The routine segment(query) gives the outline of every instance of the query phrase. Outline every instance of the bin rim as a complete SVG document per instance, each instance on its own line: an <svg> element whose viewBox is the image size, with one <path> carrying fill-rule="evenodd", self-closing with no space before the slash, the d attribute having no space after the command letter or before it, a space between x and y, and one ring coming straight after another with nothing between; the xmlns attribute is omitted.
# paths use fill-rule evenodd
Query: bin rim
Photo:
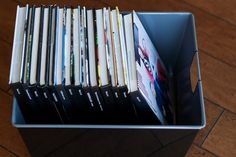
<svg viewBox="0 0 236 157"><path fill-rule="evenodd" d="M12 116L11 121L13 126L17 128L31 128L29 129L38 128L43 128L48 129L52 128L63 129L76 129L74 128L81 129L164 129L162 130L168 129L189 130L198 130L203 129L206 125L206 119L204 102L203 91L201 76L200 71L200 65L199 58L197 41L196 32L195 19L193 13L189 12L175 12L169 11L171 12L165 11L166 12L150 11L138 11L135 13L140 14L157 14L162 15L160 14L167 15L171 14L178 15L187 15L194 19L191 21L193 22L194 38L196 46L196 50L195 50L197 65L198 79L198 85L199 95L201 110L201 124L193 125L135 125L129 124L125 125L107 124L21 124L17 123L16 111L17 109L17 102L15 98L13 98L13 103ZM121 14L126 14L131 13L130 11L122 11Z"/></svg>

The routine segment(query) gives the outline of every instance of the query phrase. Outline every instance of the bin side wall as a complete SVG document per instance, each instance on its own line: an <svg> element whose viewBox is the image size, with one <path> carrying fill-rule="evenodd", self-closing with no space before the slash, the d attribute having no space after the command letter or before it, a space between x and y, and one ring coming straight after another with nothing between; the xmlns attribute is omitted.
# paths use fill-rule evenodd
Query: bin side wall
<svg viewBox="0 0 236 157"><path fill-rule="evenodd" d="M196 135L197 130L137 130L131 129L127 130L107 129L92 129L88 130L80 129L33 129L25 128L19 130L30 152L33 157L50 156L118 156L146 156L152 154L158 154L158 156L169 156L176 152L180 156L184 156L184 155L191 144L194 136Z"/></svg>
<svg viewBox="0 0 236 157"><path fill-rule="evenodd" d="M169 65L168 66L167 68L171 71L175 66L179 55L181 46L182 46L183 40L185 33L186 27L188 27L189 19L191 15L190 13L172 13L163 13L157 14L153 13L147 14L149 13L138 13L139 17L148 34L156 48L165 65Z"/></svg>

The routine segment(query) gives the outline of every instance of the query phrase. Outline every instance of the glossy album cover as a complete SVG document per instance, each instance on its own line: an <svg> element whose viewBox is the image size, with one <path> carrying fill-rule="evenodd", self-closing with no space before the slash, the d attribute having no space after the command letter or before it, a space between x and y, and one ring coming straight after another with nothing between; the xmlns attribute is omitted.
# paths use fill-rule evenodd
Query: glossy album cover
<svg viewBox="0 0 236 157"><path fill-rule="evenodd" d="M138 88L139 90L145 98L151 108L159 119L160 119L162 123L166 123L166 118L167 116L166 112L167 108L170 104L169 98L167 92L168 94L168 85L167 72L165 67L161 60L160 56L159 56L157 51L148 35L145 30L143 26L136 13L134 11L133 16L133 28L134 34L135 54L136 66L137 70Z"/></svg>

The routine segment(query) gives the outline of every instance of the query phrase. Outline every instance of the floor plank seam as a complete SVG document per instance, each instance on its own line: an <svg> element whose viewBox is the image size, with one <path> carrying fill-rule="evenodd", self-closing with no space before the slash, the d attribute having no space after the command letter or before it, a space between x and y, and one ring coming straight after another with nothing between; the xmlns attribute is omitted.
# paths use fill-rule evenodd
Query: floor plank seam
<svg viewBox="0 0 236 157"><path fill-rule="evenodd" d="M12 42L5 39L1 37L0 39L1 41L6 43L8 45L12 46Z"/></svg>
<svg viewBox="0 0 236 157"><path fill-rule="evenodd" d="M213 57L211 58L215 59L220 62L225 64L233 68L236 68L236 66L231 64L216 57L212 55L208 52L207 51L200 48L199 49L201 54L201 50L202 52L202 53L206 54L208 56ZM200 62L201 62L201 61L200 60Z"/></svg>
<svg viewBox="0 0 236 157"><path fill-rule="evenodd" d="M5 90L0 87L0 91L10 96L13 96L9 94L8 91L10 89L6 90Z"/></svg>
<svg viewBox="0 0 236 157"><path fill-rule="evenodd" d="M215 156L216 157L220 157L218 155L202 147L197 145L198 144L192 144L207 152Z"/></svg>
<svg viewBox="0 0 236 157"><path fill-rule="evenodd" d="M13 155L17 157L21 157L15 153L14 152L10 150L6 147L2 145L0 145L0 147L8 152Z"/></svg>
<svg viewBox="0 0 236 157"><path fill-rule="evenodd" d="M18 5L22 5L23 3L19 0L11 0L17 3Z"/></svg>
<svg viewBox="0 0 236 157"><path fill-rule="evenodd" d="M208 137L211 132L212 131L219 120L224 112L225 112L224 108L223 111L222 110L220 114L214 122L213 124L207 133L205 137L201 143L200 144L201 148Z"/></svg>
<svg viewBox="0 0 236 157"><path fill-rule="evenodd" d="M229 112L233 114L236 114L236 113L228 109L223 106L222 106L219 104L211 100L210 98L205 97L203 98L215 105L221 108L225 111Z"/></svg>
<svg viewBox="0 0 236 157"><path fill-rule="evenodd" d="M232 22L225 19L219 16L213 14L199 7L189 3L184 0L182 1L180 1L180 2L188 5L202 11L203 12L207 13L209 15L214 17L227 23L235 27L236 27L236 24L232 23Z"/></svg>
<svg viewBox="0 0 236 157"><path fill-rule="evenodd" d="M103 6L106 7L111 7L109 3L105 2L102 0L99 1L107 6ZM95 1L96 1L97 0L95 0Z"/></svg>
<svg viewBox="0 0 236 157"><path fill-rule="evenodd" d="M7 91L7 93L11 96L12 96L14 95L10 93L11 89L10 87Z"/></svg>
<svg viewBox="0 0 236 157"><path fill-rule="evenodd" d="M105 2L102 0L99 1L106 5L110 7L112 7L109 3Z"/></svg>

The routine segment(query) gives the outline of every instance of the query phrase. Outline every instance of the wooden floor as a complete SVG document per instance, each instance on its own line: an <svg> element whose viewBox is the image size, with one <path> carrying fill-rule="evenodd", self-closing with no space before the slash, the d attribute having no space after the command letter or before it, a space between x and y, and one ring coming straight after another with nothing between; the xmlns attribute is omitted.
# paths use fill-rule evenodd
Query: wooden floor
<svg viewBox="0 0 236 157"><path fill-rule="evenodd" d="M207 121L206 128L200 131L186 156L221 156L236 157L236 8L236 0L180 0L176 1L166 0L141 0L137 2L136 0L85 0L73 2L66 0L49 1L49 0L36 1L18 0L1 0L0 5L0 81L0 157L16 156L25 157L30 156L17 130L11 126L11 114L12 94L8 86L9 68L11 55L14 27L16 8L18 4L23 5L30 2L30 4L56 4L63 5L65 4L74 6L78 4L96 8L107 6L119 6L120 10L153 11L189 11L193 13L196 19L197 37L199 49L201 70L203 84ZM192 78L197 76L193 69Z"/></svg>

